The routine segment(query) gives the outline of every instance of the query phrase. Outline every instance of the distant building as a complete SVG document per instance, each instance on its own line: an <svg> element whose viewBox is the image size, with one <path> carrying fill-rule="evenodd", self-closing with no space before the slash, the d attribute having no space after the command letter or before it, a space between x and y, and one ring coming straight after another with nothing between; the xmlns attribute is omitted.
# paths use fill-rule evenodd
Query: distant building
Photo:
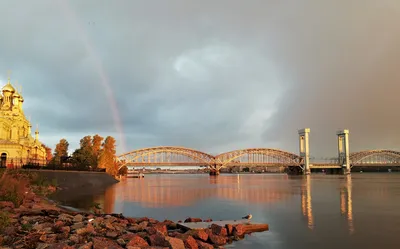
<svg viewBox="0 0 400 249"><path fill-rule="evenodd" d="M26 118L23 111L23 104L24 100L20 92L17 91L11 84L9 78L7 84L2 89L0 96L0 167L19 167L28 163L33 163L44 164L46 159L46 151L44 146L39 142L39 132L37 127L35 133L35 139L31 134L31 129L32 127L30 123Z"/></svg>

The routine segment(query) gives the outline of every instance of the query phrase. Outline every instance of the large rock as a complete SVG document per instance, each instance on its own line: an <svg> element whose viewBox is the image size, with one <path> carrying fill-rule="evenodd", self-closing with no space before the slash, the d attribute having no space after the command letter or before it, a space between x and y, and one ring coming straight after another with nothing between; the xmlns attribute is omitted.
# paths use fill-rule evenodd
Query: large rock
<svg viewBox="0 0 400 249"><path fill-rule="evenodd" d="M208 240L208 234L203 230L190 230L185 233L185 234L190 235L194 238L205 242Z"/></svg>
<svg viewBox="0 0 400 249"><path fill-rule="evenodd" d="M166 236L168 235L168 231L166 225L164 225L160 223L156 224L155 224L151 227L147 227L146 230L147 232L148 230L149 234L154 234L158 232Z"/></svg>
<svg viewBox="0 0 400 249"><path fill-rule="evenodd" d="M46 248L47 249L74 249L74 247L70 246L66 245L68 244L62 243L56 243L58 244L53 244Z"/></svg>
<svg viewBox="0 0 400 249"><path fill-rule="evenodd" d="M198 218L194 218L191 217L187 218L184 222L184 223L197 222L202 222L202 219Z"/></svg>
<svg viewBox="0 0 400 249"><path fill-rule="evenodd" d="M226 224L226 229L229 237L230 236L231 236L233 232L233 225L229 224Z"/></svg>
<svg viewBox="0 0 400 249"><path fill-rule="evenodd" d="M155 233L157 234L150 235L148 238L151 246L155 246L168 247L169 245L169 244L166 240L164 235L159 233Z"/></svg>
<svg viewBox="0 0 400 249"><path fill-rule="evenodd" d="M236 237L243 237L245 233L245 228L242 224L238 224L234 226L233 229L233 235Z"/></svg>
<svg viewBox="0 0 400 249"><path fill-rule="evenodd" d="M130 247L128 246L135 247L144 247L149 246L149 245L146 240L145 240L139 236L135 235L134 235L127 244L126 247Z"/></svg>
<svg viewBox="0 0 400 249"><path fill-rule="evenodd" d="M94 242L89 242L85 244L78 247L78 249L92 249L93 243Z"/></svg>
<svg viewBox="0 0 400 249"><path fill-rule="evenodd" d="M122 247L112 240L106 238L100 237L96 237L92 239L93 243L93 249L121 249Z"/></svg>
<svg viewBox="0 0 400 249"><path fill-rule="evenodd" d="M64 227L65 223L62 221L56 221L53 225L52 230L57 233L57 232L61 232L61 228Z"/></svg>
<svg viewBox="0 0 400 249"><path fill-rule="evenodd" d="M181 239L184 242L185 248L192 249L198 249L198 245L196 240L190 235L184 234L178 234L174 237Z"/></svg>
<svg viewBox="0 0 400 249"><path fill-rule="evenodd" d="M117 237L118 235L118 233L114 231L107 231L106 233L106 237L113 238L113 239Z"/></svg>
<svg viewBox="0 0 400 249"><path fill-rule="evenodd" d="M214 249L214 246L210 244L197 240L198 248L201 249Z"/></svg>
<svg viewBox="0 0 400 249"><path fill-rule="evenodd" d="M170 237L165 237L165 240L168 242L166 243L170 249L185 249L185 247L184 243L181 239Z"/></svg>
<svg viewBox="0 0 400 249"><path fill-rule="evenodd" d="M225 237L213 234L212 233L209 237L209 239L214 245L221 246L226 244L227 242L226 238Z"/></svg>
<svg viewBox="0 0 400 249"><path fill-rule="evenodd" d="M118 238L125 240L123 241L129 241L136 236L138 236L138 235L131 233L127 233L122 235Z"/></svg>
<svg viewBox="0 0 400 249"><path fill-rule="evenodd" d="M82 222L84 217L80 214L77 215L73 217L73 222L77 223L78 222Z"/></svg>
<svg viewBox="0 0 400 249"><path fill-rule="evenodd" d="M227 230L226 228L216 224L212 224L211 227L212 233L219 236L224 236L222 237L228 236Z"/></svg>

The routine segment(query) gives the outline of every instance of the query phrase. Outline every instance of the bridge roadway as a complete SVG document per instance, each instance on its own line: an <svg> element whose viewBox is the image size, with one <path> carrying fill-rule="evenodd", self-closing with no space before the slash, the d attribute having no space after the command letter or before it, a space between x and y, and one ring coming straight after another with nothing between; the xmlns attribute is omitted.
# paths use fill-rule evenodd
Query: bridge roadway
<svg viewBox="0 0 400 249"><path fill-rule="evenodd" d="M236 166L251 167L255 166L278 167L296 167L304 170L304 159L297 154L276 149L264 148L255 148L231 151L214 156L203 152L188 148L172 146L161 146L159 147L146 148L132 151L118 156L118 160L120 163L120 167L127 166L202 166L207 167L211 170L219 171L222 168ZM352 153L350 155L350 161L351 167L358 166L387 166L400 167L400 152L389 150L368 150ZM310 169L339 169L343 167L339 163L331 162L310 162Z"/></svg>

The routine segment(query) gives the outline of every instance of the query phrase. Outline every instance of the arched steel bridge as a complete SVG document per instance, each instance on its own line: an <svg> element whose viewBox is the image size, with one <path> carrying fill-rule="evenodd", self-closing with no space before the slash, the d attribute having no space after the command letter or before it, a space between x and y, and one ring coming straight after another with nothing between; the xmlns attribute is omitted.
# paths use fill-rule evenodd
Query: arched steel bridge
<svg viewBox="0 0 400 249"><path fill-rule="evenodd" d="M203 166L216 169L219 169L223 167L234 166L301 166L301 158L296 154L275 149L261 148L257 148L232 151L215 156L196 150L184 147L168 146L161 146L159 147L146 148L132 151L118 156L118 160L122 163L121 167L125 165L130 166Z"/></svg>
<svg viewBox="0 0 400 249"><path fill-rule="evenodd" d="M218 170L225 167L236 166L294 166L303 167L303 162L301 157L293 153L276 149L264 148L255 148L231 151L214 156L197 150L183 147L171 146L161 146L135 150L118 156L118 161L121 161L121 166L202 166ZM400 166L400 152L389 150L370 150L366 151L356 152L350 154L351 166ZM311 168L320 168L325 167L338 168L342 167L336 163L320 163L316 162L311 164Z"/></svg>
<svg viewBox="0 0 400 249"><path fill-rule="evenodd" d="M393 166L400 166L400 152L391 150L366 150L368 151L363 151L352 153L350 155L350 159L352 167L357 166L380 166L384 165Z"/></svg>

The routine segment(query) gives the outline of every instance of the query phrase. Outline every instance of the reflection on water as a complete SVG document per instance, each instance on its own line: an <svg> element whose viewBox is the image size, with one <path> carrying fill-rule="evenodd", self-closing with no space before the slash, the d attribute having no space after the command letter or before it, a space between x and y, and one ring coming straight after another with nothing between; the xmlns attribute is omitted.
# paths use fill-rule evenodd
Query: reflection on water
<svg viewBox="0 0 400 249"><path fill-rule="evenodd" d="M313 229L314 223L313 219L312 206L311 187L311 184L310 175L306 175L308 176L305 176L305 183L302 187L301 196L301 203L302 211L303 215L307 218L308 227L311 229Z"/></svg>
<svg viewBox="0 0 400 249"><path fill-rule="evenodd" d="M85 209L90 200L100 203L106 212L123 213L128 216L149 216L158 219L180 220L190 216L218 219L235 219L252 212L255 221L269 223L271 229L268 233L255 234L244 241L233 244L237 248L345 248L375 247L396 248L391 246L397 238L394 234L400 231L400 175L392 174L356 174L345 176L314 175L308 176L264 175L237 175L230 174L214 177L203 175L148 175L143 179L126 179L102 192L89 195L80 195L68 198L64 194L60 200L67 204ZM371 229L377 225L379 229Z"/></svg>
<svg viewBox="0 0 400 249"><path fill-rule="evenodd" d="M342 187L340 192L341 198L340 197L341 203L341 212L342 214L346 214L346 216L348 223L348 227L351 235L354 231L353 215L352 200L352 180L350 175L347 175L345 179L346 180Z"/></svg>

